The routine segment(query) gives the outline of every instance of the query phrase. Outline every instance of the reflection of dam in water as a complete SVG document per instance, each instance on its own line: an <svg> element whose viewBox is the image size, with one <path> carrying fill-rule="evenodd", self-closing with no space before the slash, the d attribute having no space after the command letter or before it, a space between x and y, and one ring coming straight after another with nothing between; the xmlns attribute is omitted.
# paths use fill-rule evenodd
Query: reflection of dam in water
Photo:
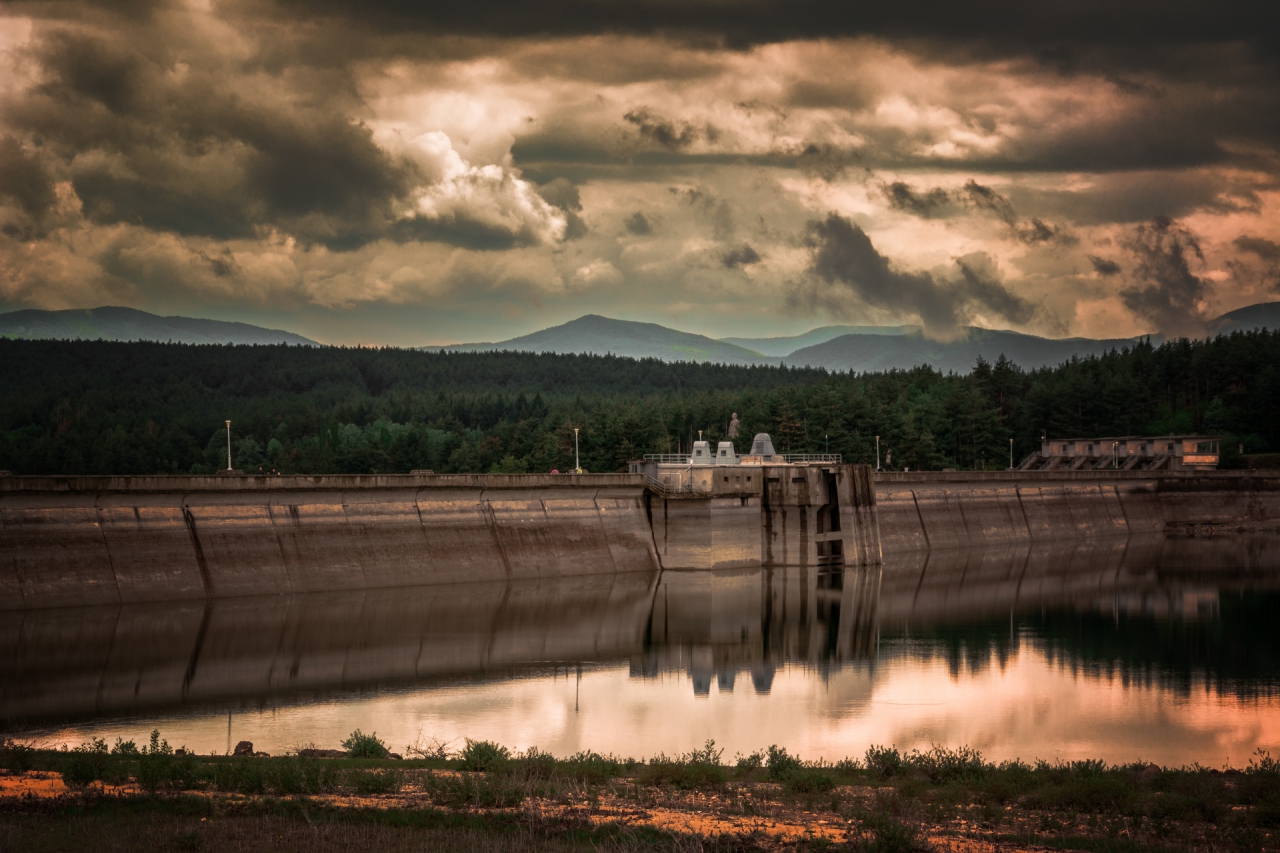
<svg viewBox="0 0 1280 853"><path fill-rule="evenodd" d="M827 673L850 664L874 667L886 637L928 638L936 652L953 656L1003 654L1020 641L1009 633L1014 621L1048 612L1084 614L1109 632L1111 620L1175 617L1185 623L1217 618L1230 590L1247 583L1258 586L1260 571L1278 565L1280 539L1241 537L1212 541L1153 537L1064 546L1044 544L997 550L955 550L891 556L882 567L785 567L607 575L537 581L516 581L0 613L0 718L10 722L306 701L320 692L368 690L469 678L498 679L554 665L629 661L632 677L644 679L670 673L687 674L697 695L736 689L767 693L779 668L796 665ZM1147 668L1221 667L1212 658L1177 660L1143 643L1079 644L1070 630L1045 622L1044 640L1064 655ZM1239 638L1269 655L1280 619L1251 620L1247 630L1266 634ZM1274 680L1280 665L1260 658L1246 665ZM1237 630L1223 618L1223 633Z"/></svg>

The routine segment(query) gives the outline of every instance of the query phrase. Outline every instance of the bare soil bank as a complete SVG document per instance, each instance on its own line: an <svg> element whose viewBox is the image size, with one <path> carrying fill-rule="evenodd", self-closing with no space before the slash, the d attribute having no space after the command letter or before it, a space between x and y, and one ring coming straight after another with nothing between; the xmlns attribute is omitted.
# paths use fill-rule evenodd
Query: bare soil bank
<svg viewBox="0 0 1280 853"><path fill-rule="evenodd" d="M873 747L865 759L828 765L801 762L776 748L739 759L736 767L724 767L712 745L691 755L635 763L587 753L560 761L535 751L511 759L489 744L473 744L456 760L408 761L163 757L166 770L161 776L145 754L129 760L88 752L26 754L27 764L63 767L60 771L12 770L0 779L0 849L325 850L376 844L380 850L863 850L874 853L944 850L968 853L1051 849L1093 851L1225 850L1252 853L1280 848L1280 771L1264 756L1242 771L1103 766L1099 761L1050 766L991 765L969 750L904 755Z"/></svg>

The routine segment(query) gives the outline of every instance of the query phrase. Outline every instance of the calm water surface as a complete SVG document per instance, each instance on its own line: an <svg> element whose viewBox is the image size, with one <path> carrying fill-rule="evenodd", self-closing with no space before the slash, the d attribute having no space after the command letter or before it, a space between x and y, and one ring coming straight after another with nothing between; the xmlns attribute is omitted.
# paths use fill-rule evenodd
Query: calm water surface
<svg viewBox="0 0 1280 853"><path fill-rule="evenodd" d="M395 750L436 740L459 746L468 737L565 755L584 750L638 757L684 752L713 737L731 757L777 743L809 759L861 755L869 744L974 746L993 759L1075 759L1242 766L1259 746L1280 755L1280 538L1234 537L1211 540L1137 540L992 552L937 552L890 559L882 569L832 571L798 568L585 578L553 582L456 586L0 614L0 714L9 733L49 744L77 744L89 737L143 739L155 727L175 745L221 754L242 739L272 754L307 744L334 748L353 728L376 732Z"/></svg>

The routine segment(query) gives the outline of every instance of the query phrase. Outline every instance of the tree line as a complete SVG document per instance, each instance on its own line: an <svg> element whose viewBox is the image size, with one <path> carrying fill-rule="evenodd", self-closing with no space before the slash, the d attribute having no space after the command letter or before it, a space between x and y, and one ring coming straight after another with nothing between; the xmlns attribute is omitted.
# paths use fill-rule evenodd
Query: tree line
<svg viewBox="0 0 1280 853"><path fill-rule="evenodd" d="M0 469L33 474L211 473L227 466L225 419L232 421L232 463L238 468L286 473L541 472L573 466L573 428L578 428L583 468L616 472L644 453L686 451L699 432L712 443L724 439L733 413L740 417L739 452L747 451L752 434L769 432L779 452L840 452L848 462L874 463L878 435L884 464L897 469L1002 469L1008 466L1012 438L1015 464L1038 447L1042 433L1052 438L1206 432L1224 435L1224 465L1242 464L1238 454L1275 451L1280 417L1280 334L1262 330L1203 340L1139 341L1127 348L1028 371L1002 357L978 361L968 374L945 374L928 367L873 373L843 373L807 368L676 363L622 357L501 352L445 353L398 349L176 344L145 342L0 340Z"/></svg>

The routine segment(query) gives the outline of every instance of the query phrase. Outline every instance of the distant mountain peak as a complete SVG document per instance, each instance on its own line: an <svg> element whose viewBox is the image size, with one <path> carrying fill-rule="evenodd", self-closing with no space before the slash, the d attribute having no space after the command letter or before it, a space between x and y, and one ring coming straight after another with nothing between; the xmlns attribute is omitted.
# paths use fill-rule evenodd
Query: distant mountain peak
<svg viewBox="0 0 1280 853"><path fill-rule="evenodd" d="M125 341L152 341L203 344L265 344L282 343L302 345L319 345L315 341L287 331L264 328L239 322L200 319L177 316L160 316L136 309L120 306L103 306L98 308L54 310L26 309L0 314L0 337L39 339L95 339Z"/></svg>

